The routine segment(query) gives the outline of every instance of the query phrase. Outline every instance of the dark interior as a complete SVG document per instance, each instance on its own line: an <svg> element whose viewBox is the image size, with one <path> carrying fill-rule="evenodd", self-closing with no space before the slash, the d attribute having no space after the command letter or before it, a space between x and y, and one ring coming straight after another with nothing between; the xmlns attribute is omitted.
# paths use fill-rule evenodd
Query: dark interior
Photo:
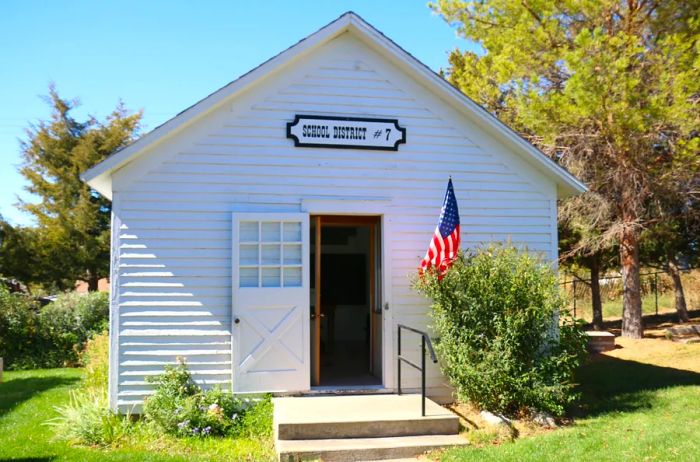
<svg viewBox="0 0 700 462"><path fill-rule="evenodd" d="M376 385L381 383L380 379L372 375L370 360L370 264L369 257L371 236L367 226L323 226L321 233L321 307L320 386ZM311 282L316 279L312 268Z"/></svg>

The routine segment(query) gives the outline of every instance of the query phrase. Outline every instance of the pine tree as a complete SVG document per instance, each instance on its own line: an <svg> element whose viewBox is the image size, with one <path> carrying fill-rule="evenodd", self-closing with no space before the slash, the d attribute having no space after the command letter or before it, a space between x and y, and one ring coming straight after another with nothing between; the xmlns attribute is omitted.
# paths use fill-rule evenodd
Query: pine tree
<svg viewBox="0 0 700 462"><path fill-rule="evenodd" d="M36 233L35 229L31 227L14 226L5 220L0 215L0 276L17 280L24 284L37 283L42 279L42 275L38 272L42 270L42 266L38 263L35 252L33 251Z"/></svg>
<svg viewBox="0 0 700 462"><path fill-rule="evenodd" d="M32 249L35 257L40 263L45 284L52 284L59 288L71 288L77 279L87 281L90 290L96 290L99 279L109 275L110 227L111 204L81 180L80 175L90 167L131 142L138 132L141 113L129 115L121 103L116 108L102 123L91 116L82 122L75 119L71 114L79 103L61 98L52 85L46 99L52 110L50 120L41 122L27 130L27 139L22 142L23 163L19 171L28 181L27 191L39 197L39 202L21 202L20 207L34 216L37 224L36 234Z"/></svg>
<svg viewBox="0 0 700 462"><path fill-rule="evenodd" d="M700 190L700 177L691 183L677 182L675 191L669 191L652 204L659 214L659 219L644 230L642 234L643 239L641 249L641 255L644 262L648 265L667 272L672 279L674 290L675 306L679 322L686 322L690 321L681 274L681 267L697 265L700 260L699 248L700 244L700 194L692 192ZM679 176L681 180L686 178Z"/></svg>
<svg viewBox="0 0 700 462"><path fill-rule="evenodd" d="M440 0L431 6L463 36L481 45L483 53L452 51L447 75L450 81L515 128L586 183L594 196L604 198L611 213L598 239L618 247L624 287L622 335L638 338L643 335L640 277L640 236L642 230L657 219L650 204L679 175L699 175L700 138L697 129L700 124L700 3L675 0L661 2L650 0L547 0L515 2L508 0Z"/></svg>

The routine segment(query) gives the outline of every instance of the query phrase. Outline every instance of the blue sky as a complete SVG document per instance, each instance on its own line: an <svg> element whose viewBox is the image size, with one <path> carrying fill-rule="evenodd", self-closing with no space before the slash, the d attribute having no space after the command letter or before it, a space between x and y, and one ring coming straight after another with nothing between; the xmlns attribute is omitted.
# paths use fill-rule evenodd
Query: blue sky
<svg viewBox="0 0 700 462"><path fill-rule="evenodd" d="M49 82L54 82L63 97L78 98L82 104L77 116L92 114L102 119L121 99L130 110L144 110L144 131L149 130L349 10L353 10L434 70L446 66L449 49L468 46L444 21L430 11L425 0L363 1L175 1L42 1L10 0L0 3L0 214L14 224L30 224L32 219L16 209L17 195L27 198L17 166L21 161L19 141L30 122L46 118L50 112L40 96L46 94Z"/></svg>

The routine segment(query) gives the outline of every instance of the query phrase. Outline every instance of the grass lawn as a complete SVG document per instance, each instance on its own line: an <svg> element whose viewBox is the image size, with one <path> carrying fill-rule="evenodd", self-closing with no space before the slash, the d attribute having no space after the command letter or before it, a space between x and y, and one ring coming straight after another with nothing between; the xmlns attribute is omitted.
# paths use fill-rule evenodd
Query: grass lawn
<svg viewBox="0 0 700 462"><path fill-rule="evenodd" d="M665 340L660 333L651 331L649 337L641 340L617 339L618 349L592 358L579 373L580 389L584 396L573 426L497 445L487 444L481 447L469 447L451 450L441 454L441 461L693 461L700 460L700 441L697 436L700 425L700 344L684 345Z"/></svg>
<svg viewBox="0 0 700 462"><path fill-rule="evenodd" d="M494 444L487 438L470 447L451 450L438 454L442 461L692 461L699 460L700 444L697 439L700 419L700 344L683 345L663 339L663 330L648 330L648 337L642 340L616 339L621 348L592 358L579 373L580 389L584 396L573 425L559 430L544 431L506 443ZM0 460L43 461L257 461L275 460L272 440L218 439L191 439L179 440L171 437L131 436L118 447L105 449L77 447L55 440L52 428L43 423L56 415L53 406L68 402L68 390L78 385L82 371L78 369L55 369L5 373L5 382L0 385Z"/></svg>
<svg viewBox="0 0 700 462"><path fill-rule="evenodd" d="M0 460L43 461L186 461L239 461L243 460L258 461L275 460L272 440L264 441L225 438L221 439L192 439L180 440L169 437L152 438L134 437L120 447L105 449L72 447L68 443L54 440L53 429L43 423L56 415L53 406L66 403L69 397L68 390L77 385L81 378L81 369L52 369L14 372L5 372L4 383L0 384Z"/></svg>

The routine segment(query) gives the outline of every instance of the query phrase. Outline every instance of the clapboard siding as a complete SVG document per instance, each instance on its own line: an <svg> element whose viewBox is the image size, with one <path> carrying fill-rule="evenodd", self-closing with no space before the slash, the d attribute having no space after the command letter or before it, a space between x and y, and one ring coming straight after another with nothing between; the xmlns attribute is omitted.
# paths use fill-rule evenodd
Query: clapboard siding
<svg viewBox="0 0 700 462"><path fill-rule="evenodd" d="M195 126L150 149L148 160L138 159L114 174L116 224L113 265L113 328L118 333L112 364L116 398L122 408L137 404L153 389L145 380L185 356L198 384L231 387L231 236L231 212L300 212L304 199L378 200L386 223L391 229L389 258L385 263L394 325L399 322L423 328L429 324L427 301L411 289L411 279L435 226L448 174L454 179L461 215L464 247L496 241L508 241L555 258L555 185L472 124L347 33L281 73L267 78L245 94L199 121ZM285 125L296 113L397 118L407 130L407 143L396 152L296 148L285 136ZM428 372L430 393L443 399L450 393L437 366L430 365ZM406 387L418 387L418 375L407 367L404 375ZM418 349L408 345L406 354L417 355Z"/></svg>
<svg viewBox="0 0 700 462"><path fill-rule="evenodd" d="M181 200L166 202L158 199L167 200L168 196L164 192L162 198L158 197L160 193L127 194L127 198L133 201L122 212L129 210L160 214L160 219L170 212L211 213L230 212L232 208L231 202L219 202L209 201L203 203L194 196L182 195L174 197L185 199L189 197L190 201ZM528 200L512 199L506 202L502 200L488 197L477 199L473 199L462 197L459 205L461 214L468 214L472 217L494 215L518 217L530 214L545 216L548 200ZM301 196L289 195L268 196L262 202L257 195L241 195L229 194L229 201L240 201L247 200L248 207L294 207L298 212ZM405 198L393 197L391 210L400 215L413 212L418 216L430 213L427 208L419 208L422 202L430 202L419 197ZM120 235L123 240L136 239L135 235L127 231L120 231ZM275 198L286 202L277 204L269 202ZM199 242L200 245L208 245L208 242Z"/></svg>

